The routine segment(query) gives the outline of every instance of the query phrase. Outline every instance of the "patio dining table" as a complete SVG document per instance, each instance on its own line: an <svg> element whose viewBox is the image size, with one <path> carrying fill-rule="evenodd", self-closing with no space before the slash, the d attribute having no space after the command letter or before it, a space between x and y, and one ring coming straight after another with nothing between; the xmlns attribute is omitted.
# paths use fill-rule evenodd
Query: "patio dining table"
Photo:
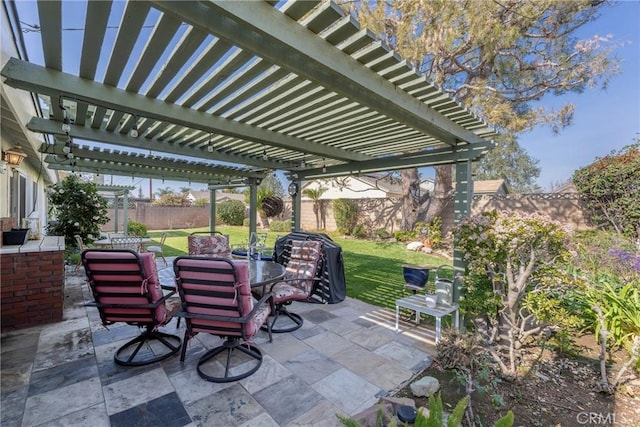
<svg viewBox="0 0 640 427"><path fill-rule="evenodd" d="M139 237L141 238L127 238L130 243L138 244L143 250L145 246L153 240L150 238L145 238ZM104 239L96 240L93 243L94 246L102 248L111 248L112 244L112 239L108 238Z"/></svg>
<svg viewBox="0 0 640 427"><path fill-rule="evenodd" d="M280 280L284 277L286 270L283 265L271 261L257 260L250 259L252 260L245 261L235 260L234 262L249 262L250 286L253 287L258 287L263 286L263 287L276 282Z"/></svg>

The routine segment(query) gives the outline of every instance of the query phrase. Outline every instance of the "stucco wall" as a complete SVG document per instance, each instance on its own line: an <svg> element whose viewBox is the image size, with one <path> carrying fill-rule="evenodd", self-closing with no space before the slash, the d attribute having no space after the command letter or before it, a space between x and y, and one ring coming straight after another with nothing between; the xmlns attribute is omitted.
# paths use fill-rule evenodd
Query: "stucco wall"
<svg viewBox="0 0 640 427"><path fill-rule="evenodd" d="M489 195L473 196L472 215L486 210L497 209L516 213L523 212L529 213L536 212L546 215L577 230L591 229L592 227L576 193L553 193L549 194L501 195ZM135 207L128 210L129 219L146 224L150 230L207 227L209 223L209 207L172 207L156 206L146 203L135 203ZM398 231L401 218L401 203L399 199L357 199L360 214L359 221L372 231L382 227L390 232ZM313 200L302 200L301 225L302 229L308 231L317 230L316 218L313 212ZM320 216L320 230L333 231L337 230L332 207L332 200L323 200L323 209ZM445 232L453 226L453 204L451 201L442 216L443 231ZM102 227L102 231L113 231L114 212L110 208L109 217L113 219ZM285 214L278 220L290 218L290 200L285 200ZM122 211L120 210L119 225L122 226Z"/></svg>
<svg viewBox="0 0 640 427"><path fill-rule="evenodd" d="M584 208L577 193L542 193L538 194L533 194L491 195L475 196L473 202L472 209L472 213L476 214L485 210L496 209L500 211L505 211L517 213L532 213L536 212L549 217L566 225L575 230L584 230L593 228L589 220L589 217Z"/></svg>
<svg viewBox="0 0 640 427"><path fill-rule="evenodd" d="M358 204L359 216L359 223L364 224L369 230L375 230L379 228L383 228L390 232L397 231L400 223L401 215L401 202L397 199L357 199L353 200ZM302 200L301 229L310 231L317 229L316 222L316 217L313 211L313 202L310 200ZM324 208L324 214L320 214L321 222L320 230L331 231L337 230L332 207L332 200L323 200Z"/></svg>
<svg viewBox="0 0 640 427"><path fill-rule="evenodd" d="M136 221L145 224L149 230L170 229L205 227L209 226L209 207L178 207L156 206L146 203L135 203L135 208L128 208L128 219ZM113 209L108 209L108 215L111 220L106 224L101 227L102 231L109 232L114 230L114 222L115 214ZM122 208L118 212L118 226L122 231L123 218Z"/></svg>

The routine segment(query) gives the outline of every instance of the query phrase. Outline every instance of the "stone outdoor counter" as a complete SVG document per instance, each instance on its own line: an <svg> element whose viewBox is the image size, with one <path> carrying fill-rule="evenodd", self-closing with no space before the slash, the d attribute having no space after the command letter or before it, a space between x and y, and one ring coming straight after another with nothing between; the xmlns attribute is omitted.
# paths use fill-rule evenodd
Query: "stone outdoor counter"
<svg viewBox="0 0 640 427"><path fill-rule="evenodd" d="M64 252L65 248L64 237L56 236L46 236L40 240L30 240L23 245L12 245L0 247L1 270L0 281L0 296L1 328L2 332L62 321L64 296Z"/></svg>

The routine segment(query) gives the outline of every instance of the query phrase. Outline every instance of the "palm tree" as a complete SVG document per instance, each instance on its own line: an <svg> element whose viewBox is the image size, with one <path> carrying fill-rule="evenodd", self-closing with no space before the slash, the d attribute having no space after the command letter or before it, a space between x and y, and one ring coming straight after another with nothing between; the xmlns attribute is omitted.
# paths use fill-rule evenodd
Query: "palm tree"
<svg viewBox="0 0 640 427"><path fill-rule="evenodd" d="M317 188L308 188L302 191L303 195L313 200L313 211L316 218L316 229L319 230L320 228L320 215L319 215L321 208L322 200L319 199L326 190L327 192L327 188L320 186Z"/></svg>
<svg viewBox="0 0 640 427"><path fill-rule="evenodd" d="M262 208L262 201L267 197L271 197L275 195L274 189L263 187L258 187L257 192L257 210L259 218L263 228L269 228L269 219L268 217Z"/></svg>

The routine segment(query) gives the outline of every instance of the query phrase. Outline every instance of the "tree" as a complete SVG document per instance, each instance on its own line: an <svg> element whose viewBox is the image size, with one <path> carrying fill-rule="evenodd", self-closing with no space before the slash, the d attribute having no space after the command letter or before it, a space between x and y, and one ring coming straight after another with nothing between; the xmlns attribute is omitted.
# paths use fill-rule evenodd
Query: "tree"
<svg viewBox="0 0 640 427"><path fill-rule="evenodd" d="M156 192L157 197L159 198L167 194L173 194L173 192L170 187L166 187L162 188L158 188L158 189Z"/></svg>
<svg viewBox="0 0 640 427"><path fill-rule="evenodd" d="M547 94L560 95L569 92L581 92L590 87L600 86L605 87L610 77L618 71L618 60L611 58L612 47L608 45L609 37L595 36L588 40L578 40L575 35L577 30L598 17L599 11L607 2L587 0L560 2L555 0L515 1L397 0L393 2L373 1L344 2L346 7L352 8L361 23L377 35L441 88L504 134L510 135L515 145L515 135L541 124L550 125L556 131L571 123L574 107L570 103L552 112L533 104ZM437 166L434 187L431 197L423 197L409 220L404 221L403 228L408 230L421 215L428 222L438 215L452 195L452 171L450 166ZM405 205L410 205L412 183L419 179L418 173L407 169L402 174ZM512 150L512 157L521 154L521 150ZM508 175L509 182L521 181ZM491 169L488 160L483 169ZM526 162L526 158L516 163Z"/></svg>
<svg viewBox="0 0 640 427"><path fill-rule="evenodd" d="M65 245L74 246L75 242L74 236L79 235L86 241L91 242L99 237L100 227L109 221L107 214L107 200L98 194L96 184L91 182L83 182L76 174L71 174L62 181L57 183L49 190L48 195L50 207L50 214L54 215L57 220L49 225L48 233L52 235L63 235L65 239Z"/></svg>
<svg viewBox="0 0 640 427"><path fill-rule="evenodd" d="M492 150L483 158L478 162L474 163L474 179L481 180L504 179L507 181L511 192L518 193L532 193L541 191L540 186L534 183L534 179L540 176L539 161L525 152L516 141L514 136L510 134L503 134L496 137L495 141L497 142L500 149Z"/></svg>
<svg viewBox="0 0 640 427"><path fill-rule="evenodd" d="M587 206L592 213L592 220L602 228L611 228L617 232L635 240L640 238L640 141L639 141L618 151L612 151L608 156L598 159L590 165L577 170L572 177L577 190L586 201Z"/></svg>
<svg viewBox="0 0 640 427"><path fill-rule="evenodd" d="M161 206L175 206L180 207L191 206L191 201L187 198L187 194L185 193L178 194L169 192L161 195L154 201L153 200L152 205Z"/></svg>
<svg viewBox="0 0 640 427"><path fill-rule="evenodd" d="M322 206L322 201L320 198L328 188L320 186L316 188L307 188L301 192L303 195L313 200L313 210L316 220L316 231L321 229L320 215Z"/></svg>

